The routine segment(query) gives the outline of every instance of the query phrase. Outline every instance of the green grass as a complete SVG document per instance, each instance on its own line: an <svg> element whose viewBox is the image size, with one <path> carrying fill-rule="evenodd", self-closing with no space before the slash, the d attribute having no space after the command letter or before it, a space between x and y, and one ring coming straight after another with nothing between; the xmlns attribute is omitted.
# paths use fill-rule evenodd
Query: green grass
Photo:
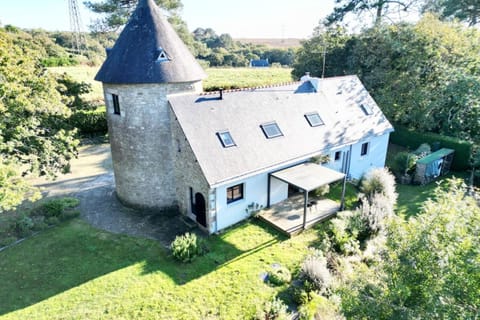
<svg viewBox="0 0 480 320"><path fill-rule="evenodd" d="M204 81L204 87L205 91L216 90L220 88L228 89L233 88L243 88L278 84L292 81L291 70L290 68L210 68L206 69L208 76Z"/></svg>
<svg viewBox="0 0 480 320"><path fill-rule="evenodd" d="M80 220L76 219L57 227L53 228L0 253L0 314L6 319L196 319L202 318L241 319L250 317L255 311L257 306L283 288L270 286L262 282L260 275L270 270L273 263L279 263L293 270L298 265L306 253L306 249L316 238L314 229L291 239L285 238L259 222L248 222L229 230L224 234L209 237L207 241L210 251L190 264L177 263L161 245L155 241L113 234L95 229Z"/></svg>
<svg viewBox="0 0 480 320"><path fill-rule="evenodd" d="M208 76L203 82L205 91L217 90L218 88L222 88L226 89L235 88L253 87L283 83L292 81L291 72L291 68L207 68L206 72ZM88 83L92 85L92 92L83 97L89 101L103 101L103 91L101 83L93 80L100 67L83 66L63 67L53 67L48 69L52 72L61 74L65 72L78 81Z"/></svg>
<svg viewBox="0 0 480 320"><path fill-rule="evenodd" d="M357 204L358 198L358 190L352 183L347 183L345 191L345 209L349 210L354 208ZM330 191L324 196L327 198L339 202L341 199L342 190L343 186L343 181L339 181L330 185Z"/></svg>

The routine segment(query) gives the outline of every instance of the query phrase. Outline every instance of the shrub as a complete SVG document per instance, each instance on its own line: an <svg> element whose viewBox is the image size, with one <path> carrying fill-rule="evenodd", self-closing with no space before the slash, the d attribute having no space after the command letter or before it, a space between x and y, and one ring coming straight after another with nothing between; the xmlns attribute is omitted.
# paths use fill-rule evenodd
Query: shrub
<svg viewBox="0 0 480 320"><path fill-rule="evenodd" d="M202 255L206 252L205 247L201 240L197 238L196 234L191 233L187 233L183 235L177 236L171 244L171 248L173 257L179 261L184 263L191 262L198 256Z"/></svg>
<svg viewBox="0 0 480 320"><path fill-rule="evenodd" d="M361 208L360 207L361 216L365 223L369 234L374 234L381 230L385 229L387 218L394 214L394 204L384 194L376 193L369 199L364 199Z"/></svg>
<svg viewBox="0 0 480 320"><path fill-rule="evenodd" d="M290 271L286 268L282 266L274 268L268 273L268 281L274 285L280 286L290 282L291 280L291 275Z"/></svg>
<svg viewBox="0 0 480 320"><path fill-rule="evenodd" d="M359 246L358 240L363 240L366 236L366 228L365 223L359 211L345 211L339 213L336 218L331 220L331 240L333 249L338 252L346 255L355 254L358 252Z"/></svg>
<svg viewBox="0 0 480 320"><path fill-rule="evenodd" d="M314 295L313 299L299 308L299 319L302 320L320 319L324 320L345 319L339 312L337 304L336 305L328 299L322 296Z"/></svg>
<svg viewBox="0 0 480 320"><path fill-rule="evenodd" d="M423 143L427 143L431 145L435 143L440 143L440 147L454 149L455 153L452 165L452 170L462 171L470 167L470 159L472 152L473 144L467 141L455 138L432 133L423 133L410 130L400 126L395 126L395 131L390 136L390 142L402 146L407 147L414 151L417 148Z"/></svg>
<svg viewBox="0 0 480 320"><path fill-rule="evenodd" d="M303 263L301 269L301 276L306 282L306 292L312 291L312 290L321 294L326 294L330 288L332 278L330 272L327 267L327 260L321 253L317 252L313 254L308 256ZM308 287L309 284L312 287Z"/></svg>
<svg viewBox="0 0 480 320"><path fill-rule="evenodd" d="M36 209L35 208L34 214L39 215L44 215L46 218L51 217L60 217L64 214L66 210L72 209L79 205L79 200L75 198L69 197L61 198L54 199L47 201L42 204Z"/></svg>
<svg viewBox="0 0 480 320"><path fill-rule="evenodd" d="M17 221L16 226L16 230L18 234L20 237L24 237L30 235L34 226L34 223L31 218L25 215L24 215L19 219Z"/></svg>
<svg viewBox="0 0 480 320"><path fill-rule="evenodd" d="M417 158L421 158L426 156L431 153L431 149L430 145L426 143L422 143L413 153L415 155L419 157Z"/></svg>
<svg viewBox="0 0 480 320"><path fill-rule="evenodd" d="M382 194L394 205L396 202L398 196L395 189L395 179L393 175L385 168L374 168L367 172L362 179L360 189L369 200L374 194Z"/></svg>
<svg viewBox="0 0 480 320"><path fill-rule="evenodd" d="M313 191L314 196L319 197L321 197L329 193L330 191L330 187L327 183L327 185L322 186L318 188Z"/></svg>
<svg viewBox="0 0 480 320"><path fill-rule="evenodd" d="M255 318L259 320L285 320L289 319L287 311L287 307L281 300L277 298L273 298L265 303L262 309L258 310Z"/></svg>
<svg viewBox="0 0 480 320"><path fill-rule="evenodd" d="M6 237L0 238L0 247L4 247L13 243L16 241L17 241L17 237L12 236L8 236Z"/></svg>
<svg viewBox="0 0 480 320"><path fill-rule="evenodd" d="M395 172L399 175L410 174L413 172L418 158L414 155L410 153L404 151L396 154L393 160L393 164L392 169Z"/></svg>
<svg viewBox="0 0 480 320"><path fill-rule="evenodd" d="M106 112L104 108L99 108L96 110L79 110L72 114L72 115L69 119L69 124L79 130L80 134L84 135L89 134L106 134L108 130L107 122L106 117Z"/></svg>

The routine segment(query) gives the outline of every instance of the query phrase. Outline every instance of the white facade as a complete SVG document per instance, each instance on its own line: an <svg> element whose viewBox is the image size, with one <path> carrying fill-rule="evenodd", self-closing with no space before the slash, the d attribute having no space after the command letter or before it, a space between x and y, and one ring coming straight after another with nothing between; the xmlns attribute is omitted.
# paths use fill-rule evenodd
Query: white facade
<svg viewBox="0 0 480 320"><path fill-rule="evenodd" d="M261 207L263 208L267 206L268 196L268 181L269 173L285 168L286 166L275 168L275 169L269 172L264 172L257 175L240 180L233 181L227 184L218 187L214 189L215 197L214 203L216 216L215 221L210 227L210 233L217 232L243 220L247 219L250 215L248 207L252 205ZM347 172L350 179L360 179L370 168L384 167L388 148L389 132L383 135L370 138L356 143L352 145L334 148L328 153L330 157L330 161L324 165L331 169L342 172ZM272 177L270 188L270 204L272 205L288 198L288 184ZM227 204L227 188L243 183L243 198ZM362 155L362 146L366 143L366 150L366 154ZM335 159L335 152L340 152L340 158ZM347 154L351 155L350 161L347 161Z"/></svg>

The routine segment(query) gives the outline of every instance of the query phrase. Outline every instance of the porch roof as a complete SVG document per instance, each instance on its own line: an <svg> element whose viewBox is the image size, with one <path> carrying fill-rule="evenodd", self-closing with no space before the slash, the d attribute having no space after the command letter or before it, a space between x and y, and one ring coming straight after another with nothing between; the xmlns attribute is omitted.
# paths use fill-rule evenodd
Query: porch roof
<svg viewBox="0 0 480 320"><path fill-rule="evenodd" d="M287 183L295 186L307 192L339 180L344 178L345 174L336 171L314 163L305 163L298 165L275 172L270 175Z"/></svg>

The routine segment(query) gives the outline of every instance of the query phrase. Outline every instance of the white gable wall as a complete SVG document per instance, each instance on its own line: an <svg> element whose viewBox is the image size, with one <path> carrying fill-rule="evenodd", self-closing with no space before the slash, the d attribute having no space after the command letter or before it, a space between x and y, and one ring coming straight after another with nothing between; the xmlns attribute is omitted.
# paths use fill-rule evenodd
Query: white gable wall
<svg viewBox="0 0 480 320"><path fill-rule="evenodd" d="M220 186L215 189L216 222L210 226L211 232L217 232L249 217L250 213L246 210L249 205L254 204L264 207L267 205L268 173L262 173L255 176ZM330 152L330 162L324 165L338 171L342 169L343 158L347 152L351 151L350 174L350 178L359 179L371 168L376 167L384 167L388 145L389 133L379 136L373 137L349 146L338 148L333 148ZM272 205L284 200L288 197L288 184L272 177L271 182L271 197L270 202ZM244 198L227 205L227 188L241 183L244 183ZM369 142L368 152L365 156L361 156L361 147L364 142ZM342 151L342 158L338 161L334 160L335 151Z"/></svg>

